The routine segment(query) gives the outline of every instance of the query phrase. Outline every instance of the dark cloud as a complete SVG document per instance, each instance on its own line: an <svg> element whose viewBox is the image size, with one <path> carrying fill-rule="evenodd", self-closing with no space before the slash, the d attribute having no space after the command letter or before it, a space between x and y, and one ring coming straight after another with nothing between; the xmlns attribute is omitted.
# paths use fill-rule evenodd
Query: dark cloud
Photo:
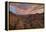
<svg viewBox="0 0 46 32"><path fill-rule="evenodd" d="M16 4L17 7L23 9L33 6L30 4Z"/></svg>

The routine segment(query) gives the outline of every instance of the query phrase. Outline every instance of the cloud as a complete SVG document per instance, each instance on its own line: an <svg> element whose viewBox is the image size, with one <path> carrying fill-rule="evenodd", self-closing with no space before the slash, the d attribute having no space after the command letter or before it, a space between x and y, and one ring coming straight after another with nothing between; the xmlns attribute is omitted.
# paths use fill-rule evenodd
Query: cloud
<svg viewBox="0 0 46 32"><path fill-rule="evenodd" d="M10 5L10 11L15 14L20 15L24 15L31 14L42 13L43 13L43 8L44 10L43 5L39 5L33 4L17 4L17 3L13 5Z"/></svg>
<svg viewBox="0 0 46 32"><path fill-rule="evenodd" d="M24 9L28 8L32 6L32 4L16 4L17 7L23 9Z"/></svg>
<svg viewBox="0 0 46 32"><path fill-rule="evenodd" d="M16 6L10 6L10 12L14 13L15 15L16 11Z"/></svg>

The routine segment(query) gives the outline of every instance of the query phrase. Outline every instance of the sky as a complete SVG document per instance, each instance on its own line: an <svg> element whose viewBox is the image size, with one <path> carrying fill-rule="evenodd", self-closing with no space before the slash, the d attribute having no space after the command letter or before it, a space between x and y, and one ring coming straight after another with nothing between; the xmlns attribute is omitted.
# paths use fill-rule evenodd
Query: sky
<svg viewBox="0 0 46 32"><path fill-rule="evenodd" d="M30 7L31 7L32 4L16 4L17 7L23 9Z"/></svg>
<svg viewBox="0 0 46 32"><path fill-rule="evenodd" d="M25 15L25 14L35 14L35 13L42 13L43 12L43 8L39 10L38 6L43 7L43 5L32 5L32 4L14 4L14 5L10 5L10 10L13 13L18 15ZM35 9L37 7L37 9L32 11L32 9ZM13 3L12 3L13 4ZM32 11L32 12L31 11Z"/></svg>
<svg viewBox="0 0 46 32"><path fill-rule="evenodd" d="M12 13L16 13L16 6L10 6L10 10Z"/></svg>
<svg viewBox="0 0 46 32"><path fill-rule="evenodd" d="M15 7L15 5L10 5L10 11L15 14L16 14L16 7L17 5L17 7L21 9L25 9L31 6L31 4L18 4L17 3Z"/></svg>

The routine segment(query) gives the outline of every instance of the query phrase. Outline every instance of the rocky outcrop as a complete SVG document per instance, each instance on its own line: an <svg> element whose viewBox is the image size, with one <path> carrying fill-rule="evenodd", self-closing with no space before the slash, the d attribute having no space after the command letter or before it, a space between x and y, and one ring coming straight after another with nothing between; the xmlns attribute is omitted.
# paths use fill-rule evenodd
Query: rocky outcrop
<svg viewBox="0 0 46 32"><path fill-rule="evenodd" d="M39 13L35 14L25 15L17 15L17 16L14 14L10 13L10 22L9 20L10 24L9 28L10 30L17 29L26 29L39 28L43 28L44 26L44 13L38 14Z"/></svg>

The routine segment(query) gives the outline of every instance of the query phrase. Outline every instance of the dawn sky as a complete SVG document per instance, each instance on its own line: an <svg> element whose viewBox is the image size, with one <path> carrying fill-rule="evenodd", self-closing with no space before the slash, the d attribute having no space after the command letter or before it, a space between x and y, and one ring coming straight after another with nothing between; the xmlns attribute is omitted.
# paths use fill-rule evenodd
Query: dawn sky
<svg viewBox="0 0 46 32"><path fill-rule="evenodd" d="M33 6L32 4L14 4L14 5L10 5L10 11L15 14L26 15L26 14L35 14L35 13L42 13L43 12L43 5L36 5L34 4ZM13 3L12 3L13 4Z"/></svg>

